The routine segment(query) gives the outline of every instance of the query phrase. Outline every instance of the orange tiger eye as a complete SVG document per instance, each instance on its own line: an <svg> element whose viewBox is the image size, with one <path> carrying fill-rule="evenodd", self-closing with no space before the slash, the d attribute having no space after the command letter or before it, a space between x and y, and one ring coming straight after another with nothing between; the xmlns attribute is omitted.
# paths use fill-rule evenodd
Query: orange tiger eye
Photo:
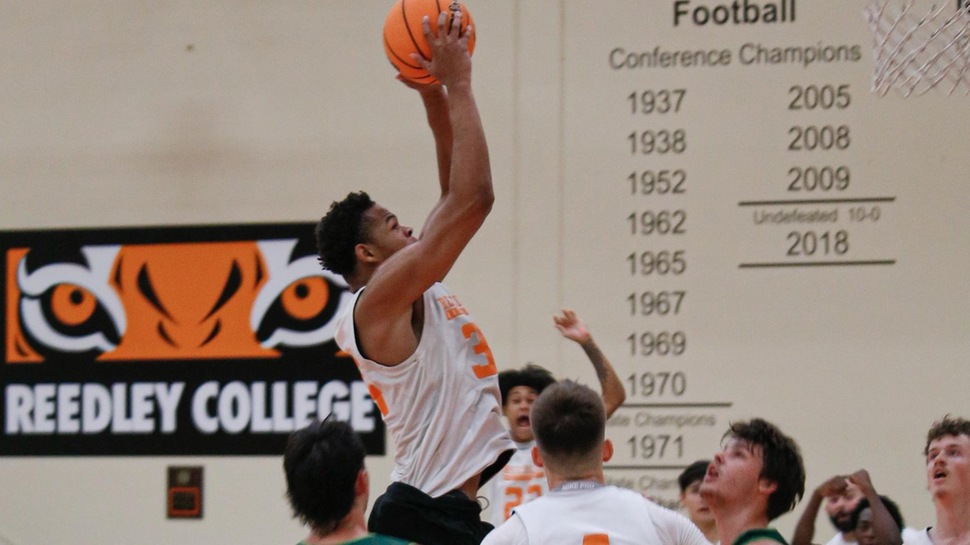
<svg viewBox="0 0 970 545"><path fill-rule="evenodd" d="M288 286L281 296L283 307L288 314L298 319L306 320L317 316L325 307L329 299L329 288L325 280L319 277L308 277L295 282Z"/></svg>
<svg viewBox="0 0 970 545"><path fill-rule="evenodd" d="M97 300L94 295L85 289L71 284L61 284L54 288L51 300L51 309L55 317L66 325L75 326L82 324L91 318L97 306Z"/></svg>

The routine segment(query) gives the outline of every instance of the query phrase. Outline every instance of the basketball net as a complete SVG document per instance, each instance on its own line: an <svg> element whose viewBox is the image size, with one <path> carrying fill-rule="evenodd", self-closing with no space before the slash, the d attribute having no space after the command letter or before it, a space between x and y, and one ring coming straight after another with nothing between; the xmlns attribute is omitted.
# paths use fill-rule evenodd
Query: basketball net
<svg viewBox="0 0 970 545"><path fill-rule="evenodd" d="M949 96L958 91L970 96L970 5L964 5L951 14L947 12L953 0L947 0L941 7L914 8L913 0L867 0L865 15L873 35L873 55L874 71L872 83L872 92L884 97L892 87L905 97L923 94L936 87Z"/></svg>

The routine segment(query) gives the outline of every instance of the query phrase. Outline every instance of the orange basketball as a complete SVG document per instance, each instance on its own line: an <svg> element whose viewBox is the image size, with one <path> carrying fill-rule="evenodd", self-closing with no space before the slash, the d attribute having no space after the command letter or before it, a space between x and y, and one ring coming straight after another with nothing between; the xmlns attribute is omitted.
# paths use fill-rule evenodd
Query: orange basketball
<svg viewBox="0 0 970 545"><path fill-rule="evenodd" d="M423 34L422 23L423 16L428 16L433 34L437 32L438 15L442 11L449 11L454 3L449 0L397 0L389 12L385 21L383 32L384 47L388 58L404 78L419 83L436 83L438 80L411 59L411 53L417 53L427 60L431 60L431 50ZM456 2L462 14L461 29L462 36L467 30L468 25L472 24L472 17L463 3ZM468 42L469 55L474 51L475 36L471 35ZM447 23L451 24L451 15Z"/></svg>

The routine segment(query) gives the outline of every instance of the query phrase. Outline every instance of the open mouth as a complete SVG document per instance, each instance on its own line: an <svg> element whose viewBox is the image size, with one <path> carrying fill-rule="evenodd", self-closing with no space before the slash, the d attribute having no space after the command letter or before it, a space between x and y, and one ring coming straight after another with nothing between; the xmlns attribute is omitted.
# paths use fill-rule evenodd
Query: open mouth
<svg viewBox="0 0 970 545"><path fill-rule="evenodd" d="M526 428L530 427L530 419L528 415L523 415L518 417L515 421L515 425L518 427Z"/></svg>

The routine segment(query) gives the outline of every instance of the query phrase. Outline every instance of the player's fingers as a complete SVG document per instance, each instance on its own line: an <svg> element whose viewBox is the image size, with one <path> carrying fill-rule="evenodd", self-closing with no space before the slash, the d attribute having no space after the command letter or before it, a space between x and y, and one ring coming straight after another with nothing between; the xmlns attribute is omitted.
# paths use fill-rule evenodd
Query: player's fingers
<svg viewBox="0 0 970 545"><path fill-rule="evenodd" d="M473 29L472 25L468 25L464 32L459 31L459 37L458 41L463 47L467 49L467 45L470 40L470 38L473 34Z"/></svg>
<svg viewBox="0 0 970 545"><path fill-rule="evenodd" d="M449 34L456 36L460 36L460 32L462 15L461 11L456 11L451 19L451 26L449 30Z"/></svg>
<svg viewBox="0 0 970 545"><path fill-rule="evenodd" d="M421 25L422 27L422 32L426 39L430 42L433 36L430 26L430 18L426 15L422 17Z"/></svg>
<svg viewBox="0 0 970 545"><path fill-rule="evenodd" d="M424 58L424 57L417 53L411 53L410 57L413 62L419 66L427 70L430 65L430 62Z"/></svg>
<svg viewBox="0 0 970 545"><path fill-rule="evenodd" d="M447 26L448 17L447 16L447 11L443 11L439 13L437 25L438 35L439 39L444 37L448 31Z"/></svg>

